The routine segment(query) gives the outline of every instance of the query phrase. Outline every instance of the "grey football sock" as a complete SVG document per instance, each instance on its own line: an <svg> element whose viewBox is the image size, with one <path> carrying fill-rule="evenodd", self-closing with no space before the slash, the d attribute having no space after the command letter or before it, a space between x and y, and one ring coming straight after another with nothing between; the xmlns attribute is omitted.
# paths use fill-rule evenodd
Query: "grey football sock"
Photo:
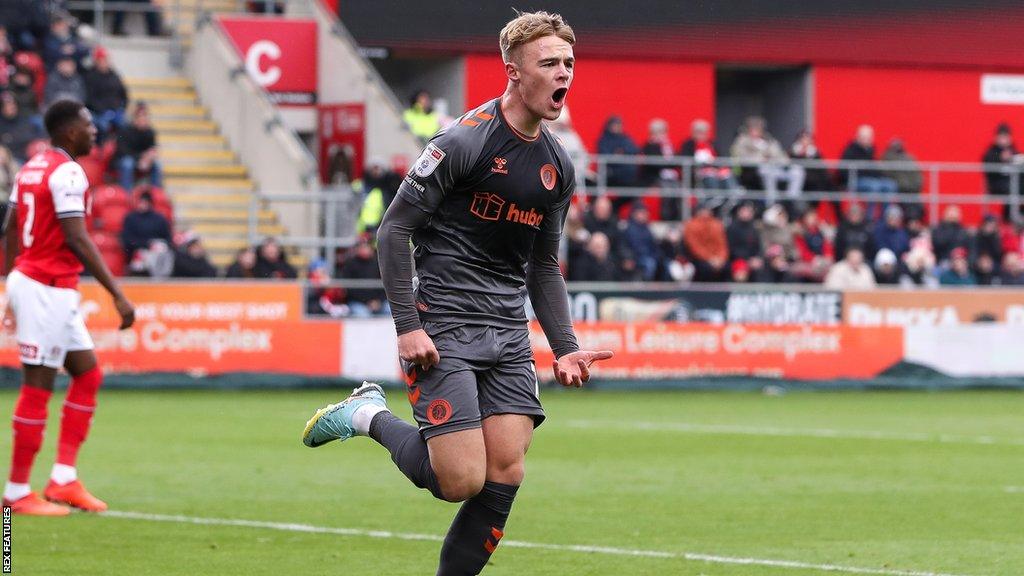
<svg viewBox="0 0 1024 576"><path fill-rule="evenodd" d="M479 574L487 563L503 535L503 531L519 486L487 481L480 493L465 502L453 521L441 550L439 567L436 576L473 576Z"/></svg>
<svg viewBox="0 0 1024 576"><path fill-rule="evenodd" d="M368 435L389 450L393 461L397 466L417 487L429 490L436 498L444 500L437 477L431 466L426 442L421 436L417 428L394 415L389 411L382 411L375 415L371 421Z"/></svg>

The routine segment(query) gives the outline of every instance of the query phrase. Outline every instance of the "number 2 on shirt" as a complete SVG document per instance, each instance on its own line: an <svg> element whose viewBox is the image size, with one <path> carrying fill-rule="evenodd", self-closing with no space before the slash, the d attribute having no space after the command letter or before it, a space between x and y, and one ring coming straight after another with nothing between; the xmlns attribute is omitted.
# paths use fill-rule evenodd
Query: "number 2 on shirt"
<svg viewBox="0 0 1024 576"><path fill-rule="evenodd" d="M30 192L25 192L21 200L26 205L27 213L25 223L22 233L22 244L25 248L32 246L34 239L32 233L32 229L34 221L35 211L35 207L34 194Z"/></svg>

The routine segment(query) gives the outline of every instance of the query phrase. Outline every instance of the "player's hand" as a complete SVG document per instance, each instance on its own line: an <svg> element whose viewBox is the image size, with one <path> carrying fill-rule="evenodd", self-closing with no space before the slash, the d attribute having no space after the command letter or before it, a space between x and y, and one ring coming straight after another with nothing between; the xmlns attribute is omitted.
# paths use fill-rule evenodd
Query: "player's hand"
<svg viewBox="0 0 1024 576"><path fill-rule="evenodd" d="M114 304L117 311L121 318L120 330L126 329L132 326L135 320L135 310L133 304L126 298L122 296L114 300Z"/></svg>
<svg viewBox="0 0 1024 576"><path fill-rule="evenodd" d="M2 322L3 330L9 334L15 334L17 327L16 317L11 306L8 304L5 308L3 315Z"/></svg>
<svg viewBox="0 0 1024 576"><path fill-rule="evenodd" d="M613 357L613 351L579 351L564 355L553 363L553 369L556 380L562 385L568 387L580 387L590 379L589 367L596 361L609 359Z"/></svg>
<svg viewBox="0 0 1024 576"><path fill-rule="evenodd" d="M419 329L398 336L398 345L399 355L401 359L421 367L425 370L438 364L440 360L439 354L433 342L423 329Z"/></svg>

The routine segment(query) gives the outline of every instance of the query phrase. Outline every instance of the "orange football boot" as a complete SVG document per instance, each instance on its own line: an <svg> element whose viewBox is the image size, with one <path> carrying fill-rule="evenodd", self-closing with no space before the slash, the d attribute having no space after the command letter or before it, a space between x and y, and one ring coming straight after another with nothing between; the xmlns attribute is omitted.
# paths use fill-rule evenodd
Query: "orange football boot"
<svg viewBox="0 0 1024 576"><path fill-rule="evenodd" d="M108 507L106 503L92 495L78 479L65 485L59 485L51 480L44 491L44 495L46 499L57 503L64 504L90 512L101 512L107 510Z"/></svg>
<svg viewBox="0 0 1024 576"><path fill-rule="evenodd" d="M10 507L14 514L42 516L65 516L70 514L70 509L64 506L46 501L34 492L30 492L29 494L19 499L12 502L3 498L3 506Z"/></svg>

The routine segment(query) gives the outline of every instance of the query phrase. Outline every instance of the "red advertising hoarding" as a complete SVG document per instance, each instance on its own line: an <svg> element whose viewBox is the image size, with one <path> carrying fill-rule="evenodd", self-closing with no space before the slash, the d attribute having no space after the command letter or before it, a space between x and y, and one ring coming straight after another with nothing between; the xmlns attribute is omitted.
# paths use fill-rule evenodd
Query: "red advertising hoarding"
<svg viewBox="0 0 1024 576"><path fill-rule="evenodd" d="M319 163L322 183L327 184L334 182L339 172L344 173L348 182L361 177L365 160L365 108L363 104L322 104L318 108Z"/></svg>
<svg viewBox="0 0 1024 576"><path fill-rule="evenodd" d="M254 81L265 89L276 104L294 106L306 106L315 104L317 100L317 80L318 64L317 41L317 26L315 21L279 18L222 16L218 18L220 24L240 54L245 68Z"/></svg>

